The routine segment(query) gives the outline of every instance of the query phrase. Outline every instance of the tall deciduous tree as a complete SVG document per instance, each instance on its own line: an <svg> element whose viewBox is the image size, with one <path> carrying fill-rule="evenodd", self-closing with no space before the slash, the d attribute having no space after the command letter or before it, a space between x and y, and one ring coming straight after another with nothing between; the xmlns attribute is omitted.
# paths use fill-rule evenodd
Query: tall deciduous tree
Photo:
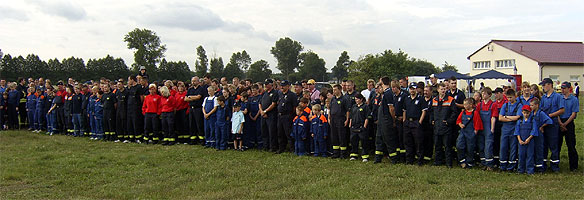
<svg viewBox="0 0 584 200"><path fill-rule="evenodd" d="M163 57L166 50L166 46L162 44L160 39L155 32L147 29L139 29L137 28L125 35L124 40L127 44L127 47L134 50L134 59L133 70L138 71L139 67L142 66L146 67L151 79L156 79L156 64L160 62Z"/></svg>
<svg viewBox="0 0 584 200"><path fill-rule="evenodd" d="M294 73L294 70L298 68L299 64L298 56L303 49L303 47L301 43L293 40L287 37L285 38L281 38L276 42L274 47L272 47L271 52L278 62L277 68L281 71L284 77L289 78L290 74Z"/></svg>
<svg viewBox="0 0 584 200"><path fill-rule="evenodd" d="M441 70L442 72L447 71L453 71L458 72L458 70L456 66L452 65L451 65L447 62L445 60L445 62L442 66Z"/></svg>
<svg viewBox="0 0 584 200"><path fill-rule="evenodd" d="M223 61L221 57L217 58L212 58L210 61L210 70L209 74L214 78L220 77L223 75L224 65Z"/></svg>
<svg viewBox="0 0 584 200"><path fill-rule="evenodd" d="M308 51L299 55L299 59L300 63L298 70L299 77L302 79L314 79L317 81L326 81L327 77L325 63L324 59L320 58L317 54L312 51Z"/></svg>
<svg viewBox="0 0 584 200"><path fill-rule="evenodd" d="M195 72L197 76L203 76L207 73L208 65L208 60L205 49L204 49L202 45L201 45L196 48L197 54L197 58L195 66Z"/></svg>
<svg viewBox="0 0 584 200"><path fill-rule="evenodd" d="M259 60L250 65L250 67L248 71L247 72L247 78L249 78L254 81L263 81L268 78L272 75L272 71L269 69L269 65L267 61L263 60Z"/></svg>
<svg viewBox="0 0 584 200"><path fill-rule="evenodd" d="M347 52L348 51L343 51L339 57L337 61L335 66L332 69L332 71L333 77L337 79L337 81L339 81L347 77L348 75L348 67L350 64L351 63L350 58Z"/></svg>

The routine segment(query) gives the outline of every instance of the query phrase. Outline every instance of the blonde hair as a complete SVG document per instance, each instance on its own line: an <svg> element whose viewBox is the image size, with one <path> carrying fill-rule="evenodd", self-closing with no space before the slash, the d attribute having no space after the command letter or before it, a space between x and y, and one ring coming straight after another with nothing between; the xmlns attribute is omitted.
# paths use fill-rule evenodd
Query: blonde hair
<svg viewBox="0 0 584 200"><path fill-rule="evenodd" d="M166 97L170 96L170 92L168 88L169 87L163 86L160 88L160 94L161 92L162 96Z"/></svg>
<svg viewBox="0 0 584 200"><path fill-rule="evenodd" d="M321 109L321 105L320 104L316 104L312 106L312 110L316 111L320 111Z"/></svg>

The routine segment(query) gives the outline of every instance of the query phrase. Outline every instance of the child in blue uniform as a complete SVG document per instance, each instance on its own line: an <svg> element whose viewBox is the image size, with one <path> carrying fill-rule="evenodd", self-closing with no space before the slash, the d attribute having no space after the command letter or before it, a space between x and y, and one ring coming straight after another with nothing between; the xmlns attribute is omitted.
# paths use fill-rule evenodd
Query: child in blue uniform
<svg viewBox="0 0 584 200"><path fill-rule="evenodd" d="M457 119L457 124L460 128L460 132L458 137L456 146L458 154L459 165L463 168L471 168L474 164L476 136L480 130L483 130L483 125L479 111L475 109L475 102L473 98L468 98L463 101L464 109L459 115Z"/></svg>
<svg viewBox="0 0 584 200"><path fill-rule="evenodd" d="M305 110L301 107L297 107L296 112L297 116L293 119L293 124L292 131L290 136L295 139L294 148L295 154L299 156L303 156L306 155L306 147L304 143L307 138L307 137L309 130L310 124L307 117L303 115L303 110Z"/></svg>
<svg viewBox="0 0 584 200"><path fill-rule="evenodd" d="M227 141L228 137L227 130L227 126L225 125L228 125L227 120L228 115L227 114L227 107L225 104L225 100L224 96L219 96L218 98L217 96L217 101L218 105L216 111L216 116L217 118L215 128L215 135L216 141L215 148L218 150L226 150L227 146Z"/></svg>
<svg viewBox="0 0 584 200"><path fill-rule="evenodd" d="M96 137L93 139L98 140L104 140L103 121L104 114L103 109L103 101L101 100L103 95L103 91L98 91L96 97L95 102L93 107L94 111L95 133Z"/></svg>
<svg viewBox="0 0 584 200"><path fill-rule="evenodd" d="M539 172L543 172L544 170L543 166L544 162L544 138L543 131L545 127L553 123L551 119L543 112L539 109L540 103L539 98L533 98L531 102L530 101L530 105L532 112L532 117L535 121L537 128L538 136L534 138L535 160L535 170Z"/></svg>
<svg viewBox="0 0 584 200"><path fill-rule="evenodd" d="M36 105L37 95L34 87L29 87L27 93L28 91L28 94L26 100L26 109L29 126L29 131L36 130L35 128L37 127L36 121L35 119L36 109Z"/></svg>
<svg viewBox="0 0 584 200"><path fill-rule="evenodd" d="M204 98L203 105L202 103L203 108L202 110L204 117L204 121L205 143L205 147L209 148L210 147L215 147L215 142L216 122L217 120L216 113L218 105L215 94L215 90L216 90L214 86L210 86L207 88L208 92L208 96Z"/></svg>
<svg viewBox="0 0 584 200"><path fill-rule="evenodd" d="M522 105L517 99L515 93L514 89L509 89L506 93L507 99L508 97L508 102L503 105L499 114L499 121L503 122L500 143L500 166L499 166L502 171L511 171L515 170L517 157L517 141L514 135L515 132L516 122L520 117L521 111L520 109Z"/></svg>
<svg viewBox="0 0 584 200"><path fill-rule="evenodd" d="M47 126L47 113L51 106L52 102L52 98L47 97L50 89L52 93L52 88L48 88L46 93L41 89L43 88L40 88L36 90L36 96L37 96L35 108L35 113L34 117L36 126L35 128L35 132L41 132L42 130L46 130Z"/></svg>
<svg viewBox="0 0 584 200"><path fill-rule="evenodd" d="M321 111L321 104L316 104L312 106L311 124L310 131L313 139L314 145L314 156L327 157L327 147L326 140L328 136L328 131L327 127L328 123L327 118Z"/></svg>
<svg viewBox="0 0 584 200"><path fill-rule="evenodd" d="M534 174L535 162L535 144L536 143L532 142L533 138L538 136L538 130L537 124L535 120L531 114L531 107L527 105L522 105L522 112L523 118L517 121L514 134L516 137L519 144L519 154L518 173L522 174L527 172L527 174Z"/></svg>
<svg viewBox="0 0 584 200"><path fill-rule="evenodd" d="M0 96L0 130L4 130L6 129L4 116L6 111L6 103L8 95L8 94L4 92Z"/></svg>
<svg viewBox="0 0 584 200"><path fill-rule="evenodd" d="M46 115L47 121L47 133L48 135L52 135L57 133L57 110L56 112L58 101L62 98L59 96L55 96L54 90L52 88L48 89L47 88L47 93L48 103L46 104L50 105L50 109L48 110Z"/></svg>

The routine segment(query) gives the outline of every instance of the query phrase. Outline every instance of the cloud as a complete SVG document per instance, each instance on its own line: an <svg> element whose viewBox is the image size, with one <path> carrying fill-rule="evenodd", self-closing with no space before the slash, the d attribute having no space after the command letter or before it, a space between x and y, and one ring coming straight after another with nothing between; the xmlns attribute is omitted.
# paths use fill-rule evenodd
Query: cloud
<svg viewBox="0 0 584 200"><path fill-rule="evenodd" d="M197 5L179 4L173 4L175 5L161 6L152 6L148 7L149 11L147 17L142 17L138 20L147 24L167 27L178 28L194 31L206 31L219 29L228 32L240 33L248 36L257 37L269 41L274 40L266 33L255 30L251 24L243 22L236 22L223 20L221 17L212 11L203 7Z"/></svg>
<svg viewBox="0 0 584 200"><path fill-rule="evenodd" d="M76 21L86 19L87 15L83 7L72 3L68 1L47 1L35 0L31 0L27 1L33 4L41 11L46 14L56 16L62 17L72 21Z"/></svg>
<svg viewBox="0 0 584 200"><path fill-rule="evenodd" d="M304 44L315 45L321 45L325 43L325 41L321 33L320 32L307 29L302 29L300 30L296 30L291 32L290 34L292 38L292 39L297 40Z"/></svg>
<svg viewBox="0 0 584 200"><path fill-rule="evenodd" d="M16 19L14 20L24 21L28 20L28 18L27 14L23 11L18 10L8 7L6 7L0 6L0 19Z"/></svg>

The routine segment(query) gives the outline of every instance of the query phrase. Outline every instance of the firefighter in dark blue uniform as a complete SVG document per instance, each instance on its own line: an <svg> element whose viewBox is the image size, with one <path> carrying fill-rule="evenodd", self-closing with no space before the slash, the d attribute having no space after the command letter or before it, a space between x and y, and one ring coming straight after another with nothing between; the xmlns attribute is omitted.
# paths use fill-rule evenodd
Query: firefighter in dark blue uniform
<svg viewBox="0 0 584 200"><path fill-rule="evenodd" d="M266 89L263 94L260 101L259 107L259 111L262 118L261 121L261 132L265 149L273 152L277 152L278 147L277 126L277 104L279 97L279 92L274 89L273 80L271 79L266 79L264 83Z"/></svg>
<svg viewBox="0 0 584 200"><path fill-rule="evenodd" d="M398 137L397 133L395 129L395 113L393 93L390 87L390 81L389 77L382 77L381 81L383 85L383 96L380 104L378 110L378 118L376 138L375 142L376 146L375 157L375 163L381 163L385 151L387 152L392 163L396 163L399 161L398 156Z"/></svg>
<svg viewBox="0 0 584 200"><path fill-rule="evenodd" d="M297 105L297 98L296 94L290 91L290 81L285 80L281 82L282 89L279 97L277 109L278 111L278 120L277 124L278 140L278 151L275 153L281 153L286 150L287 144L289 144L288 151L293 151L294 139L289 135L292 131L292 122L294 115L295 109Z"/></svg>
<svg viewBox="0 0 584 200"><path fill-rule="evenodd" d="M333 154L332 158L347 158L348 143L347 136L347 128L349 124L349 107L350 103L349 99L341 94L342 88L339 84L333 86L333 96L331 100L329 109L330 113L328 122L329 121L331 129L331 142L333 149Z"/></svg>

